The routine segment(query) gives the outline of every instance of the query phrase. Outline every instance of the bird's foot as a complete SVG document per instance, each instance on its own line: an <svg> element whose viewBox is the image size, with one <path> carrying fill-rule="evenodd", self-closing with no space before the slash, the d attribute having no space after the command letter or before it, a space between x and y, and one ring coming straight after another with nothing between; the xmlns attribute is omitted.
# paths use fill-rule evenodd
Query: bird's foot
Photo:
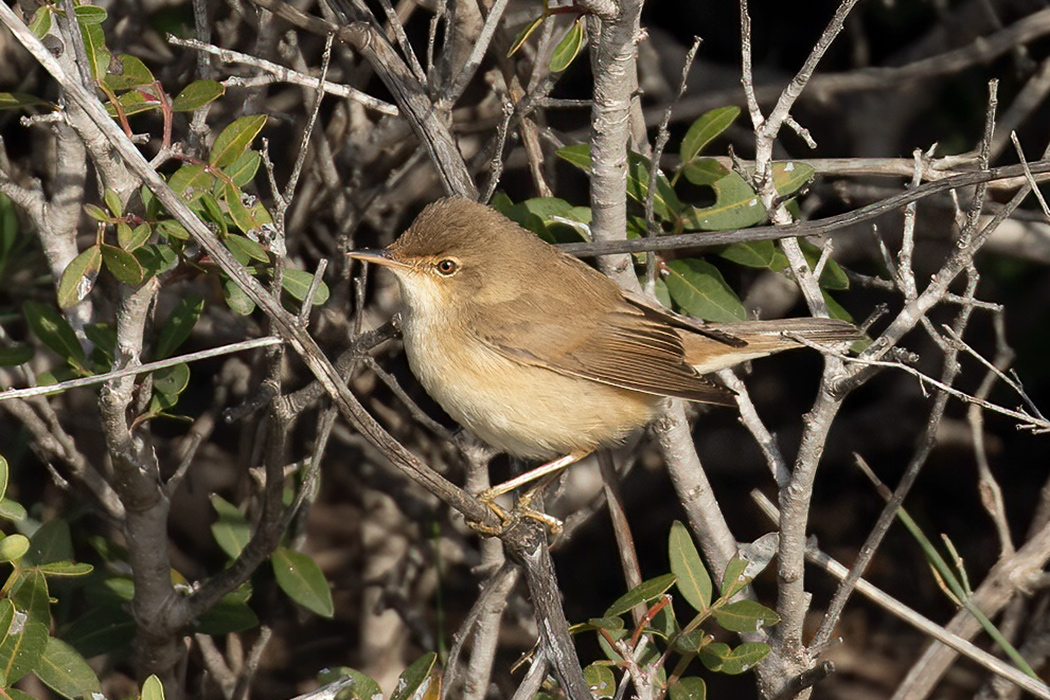
<svg viewBox="0 0 1050 700"><path fill-rule="evenodd" d="M498 537L504 534L520 522L522 518L532 519L545 525L555 539L563 531L563 523L558 519L531 507L531 503L535 496L546 484L542 484L540 488L530 489L519 498L510 513L497 504L494 499L501 493L493 493L494 489L487 489L478 494L477 498L494 512L501 521L499 526L492 526L479 522L468 521L468 525L481 535Z"/></svg>

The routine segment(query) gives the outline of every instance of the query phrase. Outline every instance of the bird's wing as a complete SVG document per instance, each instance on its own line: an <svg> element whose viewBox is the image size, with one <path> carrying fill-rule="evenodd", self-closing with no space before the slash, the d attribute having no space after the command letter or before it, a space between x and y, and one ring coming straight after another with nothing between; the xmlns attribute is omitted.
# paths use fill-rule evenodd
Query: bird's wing
<svg viewBox="0 0 1050 700"><path fill-rule="evenodd" d="M681 398L711 404L732 405L732 392L711 382L695 372L685 361L681 340L673 328L627 303L621 297L611 300L605 294L597 305L582 298L578 306L559 306L541 295L527 291L505 306L498 304L486 308L484 322L476 324L476 328L484 328L485 332L475 332L476 338L512 361L543 367L564 375L579 377L648 394ZM525 304L535 310L528 320L516 321L514 312ZM583 311L597 307L595 314ZM580 293L587 296L589 290L583 289Z"/></svg>

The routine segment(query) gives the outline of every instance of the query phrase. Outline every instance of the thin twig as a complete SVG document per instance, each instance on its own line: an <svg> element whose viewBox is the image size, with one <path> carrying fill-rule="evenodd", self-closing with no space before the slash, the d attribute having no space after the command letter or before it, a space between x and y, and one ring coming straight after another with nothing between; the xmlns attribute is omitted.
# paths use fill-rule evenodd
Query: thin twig
<svg viewBox="0 0 1050 700"><path fill-rule="evenodd" d="M115 379L151 372L176 365L261 347L274 346L285 342L282 338L267 337L254 339L165 359L93 376L68 380L51 385L8 390L0 393L0 401L52 394L75 388L103 383Z"/></svg>

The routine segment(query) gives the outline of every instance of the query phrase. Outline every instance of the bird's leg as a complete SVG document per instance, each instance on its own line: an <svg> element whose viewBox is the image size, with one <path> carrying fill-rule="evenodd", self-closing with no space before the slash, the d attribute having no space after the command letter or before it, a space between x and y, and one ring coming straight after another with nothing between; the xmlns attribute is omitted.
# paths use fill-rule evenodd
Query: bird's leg
<svg viewBox="0 0 1050 700"><path fill-rule="evenodd" d="M557 519L530 507L531 502L538 492L543 491L562 470L591 453L579 451L571 453L540 466L503 483L485 490L478 494L477 498L491 508L503 522L499 528L480 527L476 524L471 525L482 534L491 535L498 535L505 531L522 517L529 517L546 525L556 537L562 529L562 523ZM538 484L526 491L517 501L512 512L508 513L495 503L495 499L504 494L537 480L541 480Z"/></svg>
<svg viewBox="0 0 1050 700"><path fill-rule="evenodd" d="M531 482L551 474L557 473L572 464L582 459L591 452L577 451L564 456L537 467L503 483L485 490L478 494L477 498L486 503L491 503L498 497Z"/></svg>

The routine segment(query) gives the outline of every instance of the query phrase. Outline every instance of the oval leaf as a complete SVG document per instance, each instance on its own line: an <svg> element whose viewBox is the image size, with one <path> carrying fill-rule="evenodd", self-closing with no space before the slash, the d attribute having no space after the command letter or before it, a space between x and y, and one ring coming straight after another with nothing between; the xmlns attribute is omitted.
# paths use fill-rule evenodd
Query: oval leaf
<svg viewBox="0 0 1050 700"><path fill-rule="evenodd" d="M30 558L32 563L38 565L62 561L71 560L74 555L71 532L68 522L62 519L56 519L41 525L32 536Z"/></svg>
<svg viewBox="0 0 1050 700"><path fill-rule="evenodd" d="M156 80L152 73L140 59L128 54L119 54L116 61L118 73L111 70L105 77L105 84L112 90L125 90L142 86L151 86Z"/></svg>
<svg viewBox="0 0 1050 700"><path fill-rule="evenodd" d="M62 357L71 362L79 365L85 360L83 351L72 328L66 319L53 308L27 300L23 305L23 312L32 331L43 343Z"/></svg>
<svg viewBox="0 0 1050 700"><path fill-rule="evenodd" d="M159 678L155 675L150 675L143 683L140 695L140 700L165 700L163 685Z"/></svg>
<svg viewBox="0 0 1050 700"><path fill-rule="evenodd" d="M216 166L221 167L232 164L242 153L246 151L265 124L267 119L266 115L254 115L237 119L225 128L216 139L212 147L209 158L209 163Z"/></svg>
<svg viewBox="0 0 1050 700"><path fill-rule="evenodd" d="M678 521L674 521L669 537L669 557L671 570L677 577L677 588L688 603L698 612L704 612L709 608L713 589L712 580L700 557L699 553L686 526Z"/></svg>
<svg viewBox="0 0 1050 700"><path fill-rule="evenodd" d="M57 577L72 577L83 576L91 573L94 569L92 565L85 563L77 563L68 561L56 562L39 566L38 570L46 576Z"/></svg>
<svg viewBox="0 0 1050 700"><path fill-rule="evenodd" d="M218 519L211 527L211 531L216 541L223 550L231 559L235 559L247 544L251 536L251 527L247 520L238 508L218 495L213 494L210 499L213 507L218 515Z"/></svg>
<svg viewBox="0 0 1050 700"><path fill-rule="evenodd" d="M764 643L748 642L740 645L724 656L721 660L722 664L720 670L723 674L736 675L750 670L769 654L771 648Z"/></svg>
<svg viewBox="0 0 1050 700"><path fill-rule="evenodd" d="M9 479L9 466L7 460L0 454L0 500L5 497Z"/></svg>
<svg viewBox="0 0 1050 700"><path fill-rule="evenodd" d="M155 353L156 359L163 359L169 357L190 335L204 309L204 299L197 294L191 294L180 299L160 330L156 344Z"/></svg>
<svg viewBox="0 0 1050 700"><path fill-rule="evenodd" d="M746 576L746 573L749 563L748 561L739 557L734 557L727 564L722 576L720 588L720 592L723 598L730 598L749 584L751 579Z"/></svg>
<svg viewBox="0 0 1050 700"><path fill-rule="evenodd" d="M654 600L662 595L674 585L676 578L674 574L668 573L645 581L624 595L612 604L605 613L606 617L622 615L638 604Z"/></svg>
<svg viewBox="0 0 1050 700"><path fill-rule="evenodd" d="M552 73L559 73L568 68L582 49L584 37L582 16L576 19L566 34L554 49L549 64L549 68Z"/></svg>
<svg viewBox="0 0 1050 700"><path fill-rule="evenodd" d="M176 112L189 112L200 108L221 97L225 93L225 88L221 83L211 80L197 80L186 86L172 102L172 110Z"/></svg>
<svg viewBox="0 0 1050 700"><path fill-rule="evenodd" d="M816 171L813 167L805 163L790 161L778 161L772 163L772 178L777 193L782 196L791 194L800 189L814 178Z"/></svg>
<svg viewBox="0 0 1050 700"><path fill-rule="evenodd" d="M775 625L781 619L774 611L752 600L745 599L732 602L725 606L714 610L713 614L717 622L725 629L736 632L754 632L764 627Z"/></svg>
<svg viewBox="0 0 1050 700"><path fill-rule="evenodd" d="M152 373L153 383L153 389L158 393L171 398L177 397L187 387L190 376L190 370L185 362L180 364L160 369Z"/></svg>
<svg viewBox="0 0 1050 700"><path fill-rule="evenodd" d="M715 267L699 259L689 258L673 260L666 264L664 278L672 298L685 312L702 319L714 322L729 322L746 320L747 314L742 304Z"/></svg>
<svg viewBox="0 0 1050 700"><path fill-rule="evenodd" d="M152 227L147 223L141 224L133 228L129 225L124 223L118 223L117 228L118 242L121 248L130 253L142 246L148 241L152 234Z"/></svg>
<svg viewBox="0 0 1050 700"><path fill-rule="evenodd" d="M34 355L34 351L32 347L21 345L14 345L9 347L0 347L0 366L18 366L30 360Z"/></svg>
<svg viewBox="0 0 1050 700"><path fill-rule="evenodd" d="M225 236L224 242L226 246L242 265L248 266L252 259L261 262L269 262L269 257L266 250L258 243L244 236L233 234Z"/></svg>
<svg viewBox="0 0 1050 700"><path fill-rule="evenodd" d="M248 184L253 180L256 173L261 162L261 153L250 150L243 153L232 163L222 169L225 174L230 177L235 186L239 188Z"/></svg>
<svg viewBox="0 0 1050 700"><path fill-rule="evenodd" d="M30 544L28 538L20 534L13 534L3 538L0 542L0 562L9 562L18 560L28 552Z"/></svg>
<svg viewBox="0 0 1050 700"><path fill-rule="evenodd" d="M546 17L546 14L542 14L530 22L521 30L512 43L506 55L509 57L516 53L533 32L539 27Z"/></svg>
<svg viewBox="0 0 1050 700"><path fill-rule="evenodd" d="M591 694L596 698L613 698L616 692L617 686L615 677L612 671L607 665L599 664L592 664L583 669L584 678L588 685Z"/></svg>
<svg viewBox="0 0 1050 700"><path fill-rule="evenodd" d="M695 185L702 186L711 186L719 180L727 176L731 171L713 158L699 158L682 164L682 172L688 181Z"/></svg>
<svg viewBox="0 0 1050 700"><path fill-rule="evenodd" d="M411 664L399 677L396 687L390 696L390 700L412 700L423 695L421 691L431 677L431 672L436 664L437 654L432 652L421 657Z"/></svg>
<svg viewBox="0 0 1050 700"><path fill-rule="evenodd" d="M766 219L766 212L759 199L750 186L738 173L731 172L724 177L711 184L716 196L715 204L705 208L692 207L686 210L682 220L687 230L726 230L750 227Z"/></svg>
<svg viewBox="0 0 1050 700"><path fill-rule="evenodd" d="M0 673L5 673L9 683L14 683L31 671L35 670L48 642L48 626L39 622L27 622L24 613L16 612L9 633L0 645Z"/></svg>
<svg viewBox="0 0 1050 700"><path fill-rule="evenodd" d="M295 602L324 617L333 617L334 608L329 585L317 564L306 554L279 546L273 553L271 561L278 584Z"/></svg>
<svg viewBox="0 0 1050 700"><path fill-rule="evenodd" d="M66 643L56 638L49 638L44 651L34 671L38 678L51 689L70 700L78 700L83 696L90 696L95 693L101 693L100 683L94 672L79 653Z"/></svg>
<svg viewBox="0 0 1050 700"><path fill-rule="evenodd" d="M306 271L290 269L285 269L282 275L282 283L284 290L297 300L301 301L305 299L313 280L313 275ZM326 284L322 281L318 286L312 301L312 305L321 305L329 299L329 290Z"/></svg>
<svg viewBox="0 0 1050 700"><path fill-rule="evenodd" d="M143 268L135 257L130 253L118 247L107 245L101 245L101 256L107 268L120 282L130 285L136 285L142 282L145 273Z"/></svg>
<svg viewBox="0 0 1050 700"><path fill-rule="evenodd" d="M720 251L718 255L737 264L754 268L770 269L779 272L789 265L786 256L776 248L772 240L764 240L730 244Z"/></svg>
<svg viewBox="0 0 1050 700"><path fill-rule="evenodd" d="M325 685L334 685L344 679L350 678L351 684L347 689L349 700L373 700L384 697L381 688L375 681L365 674L355 669L347 667L336 667L323 670L318 674L318 681Z"/></svg>
<svg viewBox="0 0 1050 700"><path fill-rule="evenodd" d="M58 302L61 308L70 308L80 303L92 289L100 269L102 259L100 246L93 245L76 256L67 266L63 273L57 289Z"/></svg>
<svg viewBox="0 0 1050 700"><path fill-rule="evenodd" d="M692 160L712 141L724 132L740 114L740 108L736 106L727 106L712 110L702 115L692 124L683 138L680 149L680 154L682 162L688 162Z"/></svg>
<svg viewBox="0 0 1050 700"><path fill-rule="evenodd" d="M698 677L685 677L677 680L670 684L668 688L670 700L706 700L706 685L702 679Z"/></svg>

